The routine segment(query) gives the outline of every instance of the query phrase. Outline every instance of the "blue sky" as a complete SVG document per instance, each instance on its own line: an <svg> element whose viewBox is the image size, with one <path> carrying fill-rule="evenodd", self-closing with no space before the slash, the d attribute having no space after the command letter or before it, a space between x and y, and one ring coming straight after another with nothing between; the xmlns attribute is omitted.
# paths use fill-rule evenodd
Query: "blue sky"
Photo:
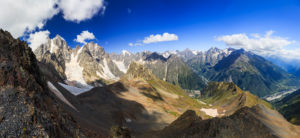
<svg viewBox="0 0 300 138"><path fill-rule="evenodd" d="M300 40L300 35L298 35L300 31L300 0L241 0L160 0L106 0L106 9L103 15L99 14L88 20L78 23L64 20L61 13L55 16L45 24L44 29L50 31L50 37L54 37L58 33L67 40L69 45L74 46L79 43L73 41L81 31L86 30L93 33L98 40L94 40L106 49L105 50L109 52L120 52L123 48L133 52L147 50L153 51L178 50L187 48L199 50L204 50L214 46L225 48L224 43L215 41L213 37L238 33L245 33L249 34L254 33L264 34L267 30L274 30L277 35L287 37L292 40ZM129 47L128 43L139 41L152 34L161 34L165 32L172 33L178 35L178 40L174 41L148 44L149 45Z"/></svg>
<svg viewBox="0 0 300 138"><path fill-rule="evenodd" d="M240 34L246 34L248 38L253 34L260 34L262 37L268 31L273 30L274 39L279 37L291 43L277 44L280 49L283 45L285 50L299 49L300 35L299 36L300 28L300 0L103 0L85 0L95 5L93 2L98 1L98 6L104 8L88 17L80 18L80 21L65 17L69 7L64 6L60 3L54 7L61 8L44 12L49 16L41 16L43 25L40 29L31 29L31 33L48 30L52 39L57 34L61 35L68 43L72 47L83 44L73 41L81 32L86 30L94 34L96 39L92 40L104 47L107 52L114 52L118 53L124 49L134 52L148 50L152 51L181 50L187 48L195 50L206 50L213 46L224 48L233 44L226 39L215 40L219 37L227 35ZM129 46L129 43L141 43L145 37L165 33L173 34L178 36L178 40L172 41L143 44L143 46ZM1 23L1 21L9 20L0 14L0 26L3 28L13 32L8 23ZM240 44L237 48L253 46L253 43ZM70 8L77 10L83 8L78 4ZM61 0L72 6L74 1ZM259 45L249 48L249 50L256 50ZM0 10L6 7L15 7L11 5L0 4L6 6L1 8ZM15 15L17 16L27 12L19 12ZM16 9L8 8L7 10L17 11ZM27 6L30 11L33 7ZM34 24L31 26L35 27L38 25ZM47 1L57 1L55 0L44 0ZM264 44L265 40L259 43ZM28 15L29 18L34 15ZM25 14L21 16L27 17ZM248 40L252 42L256 40ZM271 41L275 43L279 41ZM13 17L14 15L8 15Z"/></svg>

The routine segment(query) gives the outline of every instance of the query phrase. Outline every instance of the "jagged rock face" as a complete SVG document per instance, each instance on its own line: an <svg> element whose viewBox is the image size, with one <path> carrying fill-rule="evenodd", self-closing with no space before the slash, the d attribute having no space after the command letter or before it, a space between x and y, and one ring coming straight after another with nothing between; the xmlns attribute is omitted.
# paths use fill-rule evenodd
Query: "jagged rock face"
<svg viewBox="0 0 300 138"><path fill-rule="evenodd" d="M39 70L37 65L36 64L36 59L30 48L28 47L26 43L22 41L13 39L13 37L7 32L5 32L1 30L0 35L1 45L0 50L1 53L0 57L1 71L0 69L1 79L0 84L1 86L8 85L15 87L21 86L22 87L26 88L31 91L35 90L40 87L36 86L42 83L39 74L35 71Z"/></svg>
<svg viewBox="0 0 300 138"><path fill-rule="evenodd" d="M171 124L162 130L157 132L153 132L143 135L150 137L162 137L166 138L170 137L198 137L202 138L209 137L243 137L247 138L258 137L266 137L270 138L281 137L295 137L299 136L299 127L291 125L279 115L276 111L268 109L261 105L258 105L251 108L247 107L242 108L232 115L227 117L209 119L207 120L201 120L194 112L190 111L185 112L185 113ZM276 125L280 122L281 126ZM274 119L275 121L271 121ZM268 121L266 120L271 119Z"/></svg>
<svg viewBox="0 0 300 138"><path fill-rule="evenodd" d="M48 50L43 56L41 59L41 63L40 61L39 64L38 64L41 70L41 72L49 78L54 78L54 81L62 81L66 79L65 70L65 61L61 59L60 58L60 62L57 58L55 54L51 54Z"/></svg>
<svg viewBox="0 0 300 138"><path fill-rule="evenodd" d="M70 59L71 53L70 53L72 49L69 47L68 46L66 42L61 36L57 35L56 36L56 37L52 39L48 39L48 42L45 44L43 44L34 51L36 55L38 60L41 60L42 56L48 51L53 54L57 55L57 59L59 57L61 57L61 59L66 61L67 63Z"/></svg>
<svg viewBox="0 0 300 138"><path fill-rule="evenodd" d="M3 54L0 54L0 88L0 137L34 137L32 136L41 137L70 137L83 136L77 125L68 114L64 111L62 107L51 94L45 86L45 83L40 73L35 56L25 42L19 40L16 40L7 32L0 30L0 52Z"/></svg>
<svg viewBox="0 0 300 138"><path fill-rule="evenodd" d="M112 61L109 56L104 50L103 48L96 44L92 42L83 46L81 52L76 54L78 54L77 60L79 64L83 69L83 71L84 77L87 82L92 82L96 80L116 80L123 74L118 68Z"/></svg>
<svg viewBox="0 0 300 138"><path fill-rule="evenodd" d="M55 76L57 81L60 80L64 80L66 79L65 70L65 63L70 61L71 55L71 48L68 47L65 40L60 36L58 34L56 37L52 39L48 39L48 42L44 44L43 44L34 51L37 58L41 63L43 65L40 65L44 74L48 74L48 76Z"/></svg>
<svg viewBox="0 0 300 138"><path fill-rule="evenodd" d="M93 57L97 59L98 57L98 59L102 59L103 57L107 55L104 50L105 49L101 47L93 42L91 42L85 45L85 46L89 51L89 52L92 56Z"/></svg>
<svg viewBox="0 0 300 138"><path fill-rule="evenodd" d="M68 82L73 82L73 84L79 84L76 86L84 86L91 87L88 85L93 85L97 86L117 79L125 73L120 71L113 61L112 61L107 53L105 53L104 49L97 44L91 42L81 47L78 46L74 49L69 47L64 39L57 35L54 39L49 39L47 43L42 45L34 51L38 59L41 63L40 67L46 67L51 69L46 69L42 70L44 74L48 74L49 77L51 73L54 77L55 76L59 75L55 81L68 80ZM56 72L52 69L55 68Z"/></svg>

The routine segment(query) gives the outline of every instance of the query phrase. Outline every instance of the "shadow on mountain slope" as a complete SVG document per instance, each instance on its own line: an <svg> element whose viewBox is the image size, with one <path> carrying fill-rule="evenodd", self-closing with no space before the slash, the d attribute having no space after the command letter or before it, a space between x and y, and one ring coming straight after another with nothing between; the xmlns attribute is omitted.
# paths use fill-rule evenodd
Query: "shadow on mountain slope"
<svg viewBox="0 0 300 138"><path fill-rule="evenodd" d="M70 102L78 111L74 110L65 104L67 110L73 114L75 120L79 122L80 126L99 134L103 134L109 137L109 132L111 127L118 126L127 126L133 134L138 133L144 132L150 130L157 130L155 128L163 128L160 126L165 126L169 124L162 121L158 121L161 117L161 113L157 112L148 112L143 105L139 103L134 101L121 98L124 91L128 91L122 83L117 82L106 87L96 87L89 91L81 94L77 96L75 96L59 85L55 83L55 86Z"/></svg>

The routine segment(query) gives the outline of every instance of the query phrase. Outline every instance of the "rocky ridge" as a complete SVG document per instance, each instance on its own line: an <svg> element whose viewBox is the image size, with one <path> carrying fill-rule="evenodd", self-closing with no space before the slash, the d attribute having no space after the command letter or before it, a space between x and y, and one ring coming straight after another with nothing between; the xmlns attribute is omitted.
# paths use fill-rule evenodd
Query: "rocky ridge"
<svg viewBox="0 0 300 138"><path fill-rule="evenodd" d="M0 73L0 84L1 88L0 93L0 137L34 137L32 136L41 137L78 137L76 136L84 137L85 135L78 125L68 113L64 109L57 99L49 90L46 85L45 81L40 73L35 56L31 50L27 45L26 42L15 39L7 31L0 30L0 53L0 64L1 68Z"/></svg>
<svg viewBox="0 0 300 138"><path fill-rule="evenodd" d="M219 118L215 118L204 120L197 116L194 111L187 111L171 124L160 131L148 133L143 136L148 137L162 137L166 138L177 137L226 137L243 137L247 138L258 137L266 137L270 138L281 137L298 137L300 133L299 126L294 126L288 123L280 114L273 110L267 108L262 105L257 105L251 108L245 107L240 109L232 115L225 117Z"/></svg>

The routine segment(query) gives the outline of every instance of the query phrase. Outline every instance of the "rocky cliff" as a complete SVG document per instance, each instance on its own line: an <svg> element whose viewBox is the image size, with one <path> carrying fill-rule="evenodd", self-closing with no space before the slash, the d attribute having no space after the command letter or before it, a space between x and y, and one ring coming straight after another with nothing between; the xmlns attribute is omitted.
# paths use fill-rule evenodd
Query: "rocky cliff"
<svg viewBox="0 0 300 138"><path fill-rule="evenodd" d="M84 135L77 124L67 112L65 112L63 108L54 96L48 89L44 80L40 73L35 56L25 42L15 39L7 31L0 30L0 84L0 137L71 137L84 136Z"/></svg>

